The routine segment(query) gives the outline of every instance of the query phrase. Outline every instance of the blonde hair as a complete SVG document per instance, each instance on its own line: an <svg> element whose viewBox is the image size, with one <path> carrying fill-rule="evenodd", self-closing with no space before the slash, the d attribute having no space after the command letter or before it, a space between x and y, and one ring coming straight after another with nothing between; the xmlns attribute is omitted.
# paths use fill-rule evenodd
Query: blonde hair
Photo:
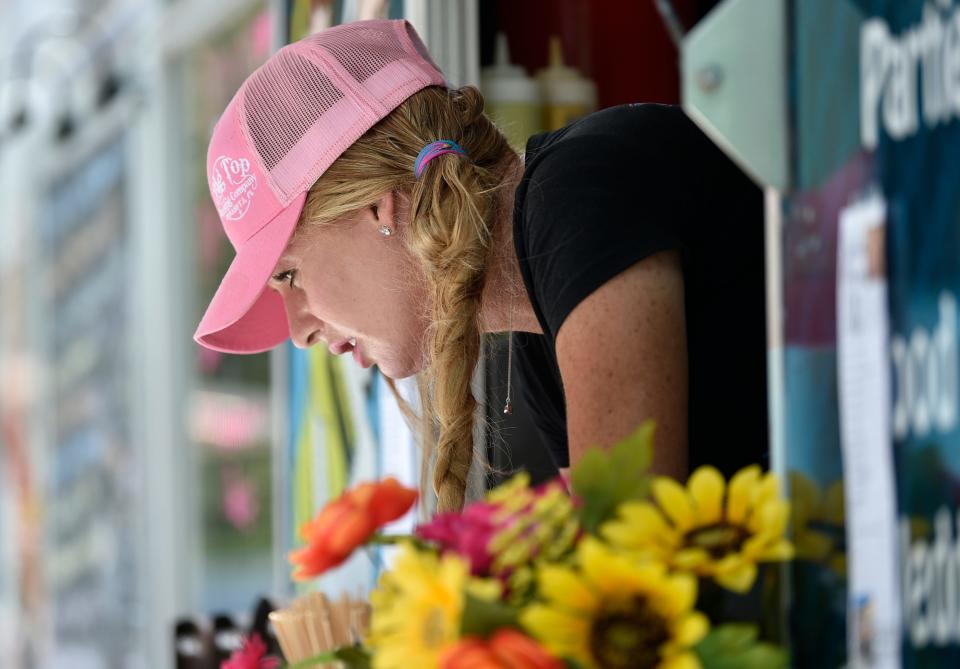
<svg viewBox="0 0 960 669"><path fill-rule="evenodd" d="M433 475L438 511L461 510L473 454L474 413L478 404L471 391L471 379L480 355L481 339L479 316L492 240L492 230L504 174L505 159L515 155L501 132L483 114L483 97L475 87L452 89L430 86L413 95L361 137L326 170L309 192L299 225L325 225L373 204L386 192L403 193L409 200L409 225L405 239L422 270L430 295L428 366L418 376L422 404L420 417L428 462L436 433L436 458ZM414 176L413 163L423 146L438 139L456 140L469 156L443 155L431 161L418 181Z"/></svg>

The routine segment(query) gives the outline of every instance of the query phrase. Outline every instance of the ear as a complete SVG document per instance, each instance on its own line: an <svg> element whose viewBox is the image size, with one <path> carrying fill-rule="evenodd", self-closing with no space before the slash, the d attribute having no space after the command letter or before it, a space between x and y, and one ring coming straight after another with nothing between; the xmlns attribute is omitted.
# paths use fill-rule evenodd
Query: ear
<svg viewBox="0 0 960 669"><path fill-rule="evenodd" d="M371 207L374 222L378 229L385 226L393 232L397 232L400 222L397 212L397 204L398 199L394 191L387 191L380 196L376 202Z"/></svg>

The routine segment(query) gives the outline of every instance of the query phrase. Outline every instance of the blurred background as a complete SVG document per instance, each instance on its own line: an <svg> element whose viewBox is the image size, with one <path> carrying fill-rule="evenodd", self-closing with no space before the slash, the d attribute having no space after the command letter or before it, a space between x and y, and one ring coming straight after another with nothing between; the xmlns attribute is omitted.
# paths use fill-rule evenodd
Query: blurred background
<svg viewBox="0 0 960 669"><path fill-rule="evenodd" d="M519 150L532 133L555 129L595 109L632 102L678 103L765 191L771 465L789 481L798 560L768 588L769 636L789 644L797 667L960 667L960 589L957 508L960 497L960 410L957 296L960 283L960 7L955 0L36 0L0 0L0 668L12 669L214 668L271 606L296 594L285 556L296 543L295 528L350 483L389 474L415 485L423 463L383 378L320 350L281 349L257 356L224 356L197 347L190 336L233 253L207 194L205 151L215 121L243 80L282 44L336 23L381 16L410 19L453 85L480 85L489 113ZM502 473L525 467L539 481L556 473L521 407L503 418L505 341L490 340L474 388L487 404L492 429L478 434L479 454ZM314 585L330 593L364 591L373 585L384 555L358 556ZM718 448L737 436L737 426L717 426ZM500 476L476 474L474 494Z"/></svg>

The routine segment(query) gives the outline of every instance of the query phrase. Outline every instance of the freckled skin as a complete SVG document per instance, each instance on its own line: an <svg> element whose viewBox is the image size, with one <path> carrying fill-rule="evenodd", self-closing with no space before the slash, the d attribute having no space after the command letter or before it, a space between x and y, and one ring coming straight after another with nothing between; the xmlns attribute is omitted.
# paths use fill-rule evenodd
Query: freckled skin
<svg viewBox="0 0 960 669"><path fill-rule="evenodd" d="M629 434L645 419L652 417L657 421L653 471L685 479L687 466L687 364L683 280L679 257L675 250L656 254L634 265L599 288L576 307L567 318L557 336L557 351L567 405L567 424L571 463L576 462L591 445L608 445Z"/></svg>

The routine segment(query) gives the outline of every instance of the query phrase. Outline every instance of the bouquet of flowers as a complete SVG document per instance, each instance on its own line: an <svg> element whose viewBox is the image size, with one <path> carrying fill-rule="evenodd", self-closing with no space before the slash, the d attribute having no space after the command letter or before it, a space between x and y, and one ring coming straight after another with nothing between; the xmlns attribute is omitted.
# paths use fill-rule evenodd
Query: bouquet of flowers
<svg viewBox="0 0 960 669"><path fill-rule="evenodd" d="M759 590L762 563L792 559L794 548L784 536L790 512L775 476L750 465L726 481L714 467L697 468L685 486L669 478L649 475L654 425L648 422L612 449L589 451L572 470L570 492L560 479L532 488L527 474L519 474L459 513L439 514L408 537L383 537L378 529L411 509L417 494L391 479L359 485L328 505L301 532L307 545L291 554L296 579L310 579L337 565L366 544L396 543L400 549L370 597L369 629L354 630L355 642L297 662L293 667L337 666L375 668L640 669L764 669L789 666L785 650L759 636L759 619L729 623L721 610L711 610L724 591L739 596Z"/></svg>

